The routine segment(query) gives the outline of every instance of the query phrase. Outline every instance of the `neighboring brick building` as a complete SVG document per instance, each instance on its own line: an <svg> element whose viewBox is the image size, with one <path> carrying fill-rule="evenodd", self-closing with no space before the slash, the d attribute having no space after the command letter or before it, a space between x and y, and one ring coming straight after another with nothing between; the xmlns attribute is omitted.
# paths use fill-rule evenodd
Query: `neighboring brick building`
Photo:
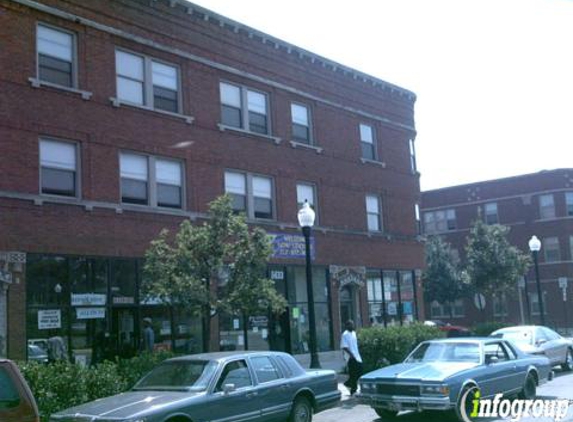
<svg viewBox="0 0 573 422"><path fill-rule="evenodd" d="M317 211L318 221L313 233L315 298L319 351L337 349L342 319L353 318L362 324L407 322L423 314L419 277L424 249L419 237L415 205L419 200L419 175L415 167L413 93L326 59L182 0L119 0L100 2L73 0L0 0L0 252L0 264L11 277L11 285L0 278L0 306L8 296L7 328L0 315L0 337L7 337L8 357L24 358L27 344L42 346L49 335L63 334L78 361L89 363L112 352L130 356L139 346L141 319L152 317L157 346L183 352L200 351L201 325L197 319L139 299L138 290L142 258L147 245L164 227L175 231L182 219L203 220L210 201L227 191L233 196L235 207L275 236L276 249L268 272L289 300L289 309L278 322L263 316L250 319L249 345L259 348L271 347L297 353L308 351L304 259L300 254L301 237L296 217L301 202L308 198ZM240 320L224 315L213 326L213 349L242 348Z"/></svg>
<svg viewBox="0 0 573 422"><path fill-rule="evenodd" d="M542 246L538 255L540 276L545 308L546 324L562 330L573 328L573 310L569 309L573 297L571 293L573 278L573 169L559 169L548 171L422 192L422 211L425 235L442 235L458 252L462 260L470 225L480 216L488 223L498 223L510 227L509 241L524 252L530 254L528 243L533 234L540 239ZM507 292L505 297L486 298L486 318L515 323L539 323L539 306L535 275L533 265L524 277L527 282L515 280L515 291ZM454 307L455 318L452 323L470 325L483 319L472 299L460 300ZM426 303L426 318L448 320L449 313L442 305ZM560 287L559 278L568 280L569 289Z"/></svg>

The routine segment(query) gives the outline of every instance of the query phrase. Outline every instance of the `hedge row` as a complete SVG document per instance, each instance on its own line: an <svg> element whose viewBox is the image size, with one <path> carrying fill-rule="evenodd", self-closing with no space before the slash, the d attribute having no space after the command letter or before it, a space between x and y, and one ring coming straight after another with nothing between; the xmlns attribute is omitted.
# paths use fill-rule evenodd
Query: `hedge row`
<svg viewBox="0 0 573 422"><path fill-rule="evenodd" d="M174 355L162 351L162 353L146 354L129 359L121 359L114 362L107 361L92 367L87 367L66 362L62 362L46 365L33 362L27 362L19 363L20 370L30 386L38 405L42 421L48 421L50 415L61 410L103 397L114 395L129 389L145 374L162 361Z"/></svg>
<svg viewBox="0 0 573 422"><path fill-rule="evenodd" d="M364 328L358 331L358 340L360 352L363 362L363 369L365 373L385 366L402 362L407 355L421 342L427 340L444 337L446 333L433 326L429 326L419 323L414 323L407 326L372 327Z"/></svg>

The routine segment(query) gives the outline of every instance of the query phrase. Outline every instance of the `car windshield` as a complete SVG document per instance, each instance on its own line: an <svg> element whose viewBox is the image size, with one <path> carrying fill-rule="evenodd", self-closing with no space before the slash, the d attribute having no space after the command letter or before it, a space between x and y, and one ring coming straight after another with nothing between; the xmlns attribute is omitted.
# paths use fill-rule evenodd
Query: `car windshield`
<svg viewBox="0 0 573 422"><path fill-rule="evenodd" d="M519 345L533 345L533 336L531 331L527 330L510 330L508 331L501 331L493 334L499 336L505 339L513 342Z"/></svg>
<svg viewBox="0 0 573 422"><path fill-rule="evenodd" d="M465 362L480 363L480 351L478 343L456 342L429 342L421 344L406 360L405 363L424 362Z"/></svg>
<svg viewBox="0 0 573 422"><path fill-rule="evenodd" d="M189 361L185 360L165 362L156 367L135 385L134 390L169 390L202 391L206 389L218 365L216 361L198 360Z"/></svg>

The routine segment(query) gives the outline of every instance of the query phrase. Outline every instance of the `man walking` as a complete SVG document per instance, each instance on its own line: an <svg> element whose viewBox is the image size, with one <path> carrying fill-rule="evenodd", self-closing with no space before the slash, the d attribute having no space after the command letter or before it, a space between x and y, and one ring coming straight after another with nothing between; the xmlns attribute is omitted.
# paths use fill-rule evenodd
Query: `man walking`
<svg viewBox="0 0 573 422"><path fill-rule="evenodd" d="M345 325L346 329L343 333L341 339L341 348L347 361L347 365L349 377L347 381L343 384L350 390L350 394L353 395L357 392L357 383L359 378L362 373L362 359L359 352L357 339L353 320L348 320Z"/></svg>
<svg viewBox="0 0 573 422"><path fill-rule="evenodd" d="M154 349L155 339L155 335L152 326L152 319L146 316L143 320L144 329L143 330L143 345L142 349L144 352L153 353Z"/></svg>

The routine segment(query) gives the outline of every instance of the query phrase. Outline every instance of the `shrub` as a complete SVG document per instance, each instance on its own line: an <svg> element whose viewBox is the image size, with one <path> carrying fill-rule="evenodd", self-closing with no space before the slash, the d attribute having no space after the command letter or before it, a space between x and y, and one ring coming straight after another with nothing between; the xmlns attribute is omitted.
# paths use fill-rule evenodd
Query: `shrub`
<svg viewBox="0 0 573 422"><path fill-rule="evenodd" d="M510 326L510 324L503 322L498 322L490 321L492 322L487 322L475 324L471 329L473 335L478 336L489 336L492 332L505 327Z"/></svg>
<svg viewBox="0 0 573 422"><path fill-rule="evenodd" d="M159 363L164 360L173 356L169 351L152 354L145 354L129 359L119 359L115 362L106 361L92 367L85 367L77 364L62 362L46 365L35 362L27 362L19 363L19 368L27 381L33 393L39 408L42 422L46 422L51 414L64 409L100 398L114 395L127 390L133 386L137 380Z"/></svg>
<svg viewBox="0 0 573 422"><path fill-rule="evenodd" d="M392 364L400 363L420 342L431 339L444 337L444 333L436 327L424 325L420 323L414 323L406 326L374 327L364 328L358 331L358 338L360 353L363 360L363 371L367 372Z"/></svg>

